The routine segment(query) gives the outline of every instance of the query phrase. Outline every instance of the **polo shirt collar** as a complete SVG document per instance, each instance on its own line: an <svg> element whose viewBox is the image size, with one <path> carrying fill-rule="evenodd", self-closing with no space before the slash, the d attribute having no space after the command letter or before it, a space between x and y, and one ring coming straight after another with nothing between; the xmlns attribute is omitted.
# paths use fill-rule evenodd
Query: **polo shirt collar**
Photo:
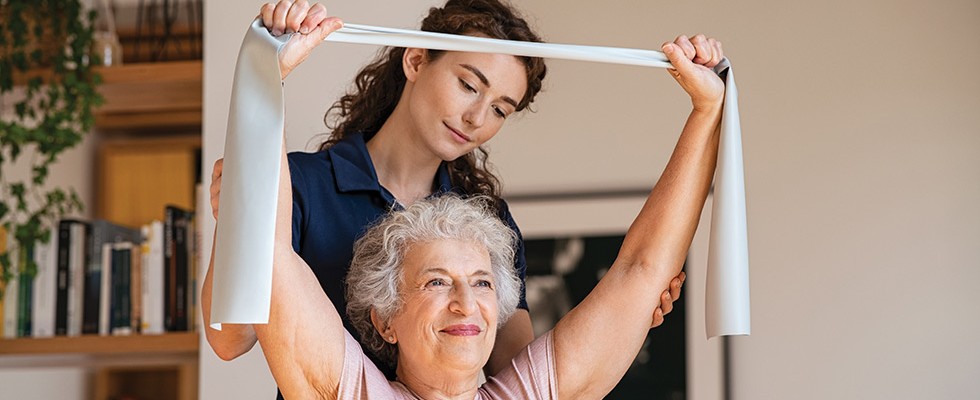
<svg viewBox="0 0 980 400"><path fill-rule="evenodd" d="M332 146L327 150L332 160L335 181L340 192L365 191L374 191L380 193L384 193L378 179L376 171L366 146L366 136L360 132L348 136ZM435 192L446 192L453 191L446 162L442 162L439 167L434 181L437 186Z"/></svg>

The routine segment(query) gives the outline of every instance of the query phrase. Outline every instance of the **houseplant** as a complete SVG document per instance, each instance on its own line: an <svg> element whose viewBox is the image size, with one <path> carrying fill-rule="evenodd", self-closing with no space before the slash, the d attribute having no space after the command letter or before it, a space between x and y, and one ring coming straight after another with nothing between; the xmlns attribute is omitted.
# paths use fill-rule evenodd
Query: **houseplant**
<svg viewBox="0 0 980 400"><path fill-rule="evenodd" d="M80 0L0 0L0 127L0 225L12 238L0 255L0 300L6 283L17 273L28 291L38 268L32 256L35 243L48 243L52 229L61 215L82 209L82 202L73 188L50 188L45 186L49 169L63 151L78 145L94 124L93 108L103 101L95 89L101 79L90 67L88 54L93 38L91 23L95 13L85 12ZM25 179L11 178L9 171L16 164L23 168L23 163L29 163L29 177Z"/></svg>

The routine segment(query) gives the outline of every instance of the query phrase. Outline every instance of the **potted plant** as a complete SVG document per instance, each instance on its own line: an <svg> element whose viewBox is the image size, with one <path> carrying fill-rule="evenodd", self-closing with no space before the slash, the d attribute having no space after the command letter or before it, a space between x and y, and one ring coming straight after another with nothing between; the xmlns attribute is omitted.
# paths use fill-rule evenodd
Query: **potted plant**
<svg viewBox="0 0 980 400"><path fill-rule="evenodd" d="M92 128L94 121L93 109L103 101L95 89L101 79L90 67L88 53L93 40L91 24L95 13L85 12L80 0L0 0L0 121L0 224L10 237L8 244L0 253L0 303L5 284L17 273L27 292L38 269L32 255L36 243L46 243L50 240L52 228L64 214L81 210L82 202L73 188L49 188L45 186L49 169L62 152L77 145ZM16 180L9 175L10 167L17 163L22 169L25 162L29 164L30 178Z"/></svg>

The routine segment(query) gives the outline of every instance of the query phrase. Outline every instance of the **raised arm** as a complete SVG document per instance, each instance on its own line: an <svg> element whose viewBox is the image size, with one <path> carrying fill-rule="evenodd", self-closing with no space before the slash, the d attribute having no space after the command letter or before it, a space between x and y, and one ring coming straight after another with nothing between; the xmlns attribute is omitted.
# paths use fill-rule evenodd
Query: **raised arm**
<svg viewBox="0 0 980 400"><path fill-rule="evenodd" d="M311 4L305 0L294 1L282 0L276 4L266 3L260 10L260 16L264 25L275 35L298 32L292 36L279 54L279 61L282 79L306 59L316 46L322 43L326 36L340 27L342 23L337 17L328 17L326 9L322 4ZM252 326L226 324L221 331L205 328L206 339L218 357L226 361L234 359L250 350L256 342L256 336ZM213 254L203 285L201 296L205 327L210 327L210 314L212 295L212 286ZM223 160L218 160L215 164L212 175L211 196L213 215L217 219L218 213L217 202L220 191L220 184Z"/></svg>
<svg viewBox="0 0 980 400"><path fill-rule="evenodd" d="M624 243L613 265L585 300L560 320L553 331L559 398L600 398L609 392L623 376L642 345L661 301L661 294L682 268L706 199L716 164L724 85L712 69L723 57L720 44L699 35L690 40L683 36L662 47L676 69L669 71L691 97L693 108L667 166L626 236Z"/></svg>
<svg viewBox="0 0 980 400"><path fill-rule="evenodd" d="M292 197L289 171L284 148L281 159L276 224L270 317L268 324L246 325L223 324L222 332L206 328L208 341L222 359L232 359L249 350L257 339L261 344L268 363L280 389L286 398L335 398L343 364L345 333L339 314L322 290L313 272L294 251L292 245ZM318 4L311 6L304 0L295 2L284 0L275 5L267 4L262 7L261 17L265 25L275 34L299 32L292 36L280 53L279 60L283 78L309 55L313 48L329 34L343 26L339 19L327 16L325 7ZM206 327L210 324L211 287L213 263L213 254L202 292L202 303ZM220 183L220 162L216 167L216 180ZM212 186L212 198L218 195Z"/></svg>
<svg viewBox="0 0 980 400"><path fill-rule="evenodd" d="M344 362L345 342L345 332L340 315L323 291L311 269L293 249L291 241L292 227L292 196L289 171L284 151L281 166L276 222L272 292L269 323L253 325L271 371L285 398L335 398Z"/></svg>

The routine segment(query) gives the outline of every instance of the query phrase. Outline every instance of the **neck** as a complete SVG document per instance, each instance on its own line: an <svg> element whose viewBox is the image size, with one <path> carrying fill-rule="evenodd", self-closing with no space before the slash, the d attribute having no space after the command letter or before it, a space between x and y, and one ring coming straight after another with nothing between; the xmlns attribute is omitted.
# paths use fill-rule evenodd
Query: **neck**
<svg viewBox="0 0 980 400"><path fill-rule="evenodd" d="M429 368L422 374L415 374L402 367L400 362L396 372L398 381L402 383L419 398L428 400L447 399L471 400L475 398L477 393L479 380L479 371L469 372L462 372L458 370L447 371L443 370L436 373Z"/></svg>
<svg viewBox="0 0 980 400"><path fill-rule="evenodd" d="M421 143L413 138L420 136L411 131L413 127L403 106L399 104L381 128L366 145L381 184L393 194L399 202L406 206L431 194L433 181L442 160L435 155Z"/></svg>

